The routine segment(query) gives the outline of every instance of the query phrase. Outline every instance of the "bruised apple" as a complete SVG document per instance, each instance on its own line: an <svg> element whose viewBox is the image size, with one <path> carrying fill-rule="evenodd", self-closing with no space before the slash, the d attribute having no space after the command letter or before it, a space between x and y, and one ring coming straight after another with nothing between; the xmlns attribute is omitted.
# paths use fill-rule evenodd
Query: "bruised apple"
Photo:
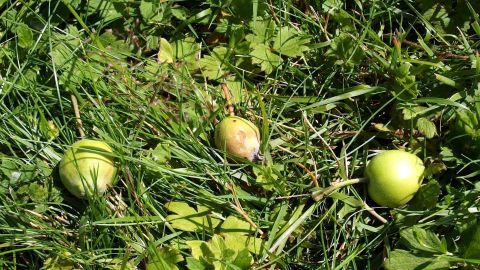
<svg viewBox="0 0 480 270"><path fill-rule="evenodd" d="M257 158L260 146L260 134L258 128L251 122L238 116L230 116L223 119L215 128L215 144L217 148L226 152L233 157L252 161Z"/></svg>

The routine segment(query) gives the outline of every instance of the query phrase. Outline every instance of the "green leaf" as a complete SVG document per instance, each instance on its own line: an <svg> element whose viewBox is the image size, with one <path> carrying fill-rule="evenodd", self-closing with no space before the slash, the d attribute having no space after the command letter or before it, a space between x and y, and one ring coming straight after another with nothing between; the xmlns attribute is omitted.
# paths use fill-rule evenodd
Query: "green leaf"
<svg viewBox="0 0 480 270"><path fill-rule="evenodd" d="M179 6L175 6L177 7L172 7L171 10L172 15L179 20L184 21L186 21L188 18L188 9L184 8L186 7Z"/></svg>
<svg viewBox="0 0 480 270"><path fill-rule="evenodd" d="M252 253L256 254L260 254L262 251L263 240L259 238L251 236L246 235L232 234L223 234L224 239L226 244L229 248L238 252L246 248Z"/></svg>
<svg viewBox="0 0 480 270"><path fill-rule="evenodd" d="M158 163L162 164L167 163L170 159L171 155L170 148L168 143L160 143L154 148L156 149L151 150L151 155L152 159Z"/></svg>
<svg viewBox="0 0 480 270"><path fill-rule="evenodd" d="M237 256L233 262L233 264L237 267L241 269L249 269L249 267L253 264L254 260L252 256L248 250L246 249L244 249L239 252L238 252Z"/></svg>
<svg viewBox="0 0 480 270"><path fill-rule="evenodd" d="M203 256L202 244L203 245L207 243L205 241L197 240L192 240L190 241L186 241L186 245L191 249L191 253L193 257L193 258L198 259Z"/></svg>
<svg viewBox="0 0 480 270"><path fill-rule="evenodd" d="M199 62L202 72L207 78L214 80L218 79L222 77L226 74L227 70L227 65L226 61L228 61L227 56L226 58L227 52L227 48L223 47L215 47L213 50L211 55L205 55Z"/></svg>
<svg viewBox="0 0 480 270"><path fill-rule="evenodd" d="M173 51L172 47L168 41L166 39L162 38L161 37L160 42L158 56L158 61L161 63L173 63Z"/></svg>
<svg viewBox="0 0 480 270"><path fill-rule="evenodd" d="M363 59L365 55L361 47L357 46L355 38L349 34L343 33L334 38L333 42L330 45L330 49L326 53L327 56L331 56L340 59L335 63L342 64L351 66L359 64Z"/></svg>
<svg viewBox="0 0 480 270"><path fill-rule="evenodd" d="M187 257L189 258L186 258L187 266L188 269L193 270L203 270L207 269L208 265L206 265L201 261L197 259L191 257Z"/></svg>
<svg viewBox="0 0 480 270"><path fill-rule="evenodd" d="M254 233L256 231L255 230L248 222L241 220L234 216L229 216L222 224L220 227L220 232L224 234L238 234L242 235Z"/></svg>
<svg viewBox="0 0 480 270"><path fill-rule="evenodd" d="M229 247L226 243L223 237L217 234L216 233L208 243L209 247L213 254L216 259L224 261L231 261L233 260L236 253L236 252Z"/></svg>
<svg viewBox="0 0 480 270"><path fill-rule="evenodd" d="M273 49L280 54L285 55L289 57L302 56L304 51L308 50L308 47L304 46L309 42L309 38L301 37L296 29L286 26L281 28L274 38Z"/></svg>
<svg viewBox="0 0 480 270"><path fill-rule="evenodd" d="M197 205L198 211L191 207L187 204L183 202L168 202L165 206L168 210L177 214L178 215L170 215L166 217L166 220L171 223L172 227L181 230L185 231L194 232L200 230L208 230L212 231L220 223L220 219L210 216L210 209Z"/></svg>
<svg viewBox="0 0 480 270"><path fill-rule="evenodd" d="M250 34L245 37L247 41L251 42L250 46L251 48L255 48L257 44L264 44L264 45L273 38L275 31L276 26L273 20L269 19L265 20L263 20L249 23L253 33L254 34Z"/></svg>
<svg viewBox="0 0 480 270"><path fill-rule="evenodd" d="M115 1L93 0L89 0L88 3L88 11L90 14L93 13L98 12L100 17L102 17L105 21L109 21L117 19L122 17L121 10L125 10L125 5L119 1Z"/></svg>
<svg viewBox="0 0 480 270"><path fill-rule="evenodd" d="M248 93L243 87L241 82L235 81L235 80L231 78L226 80L226 83L231 93L231 101L234 105L238 103L244 102L246 99L246 95L248 95Z"/></svg>
<svg viewBox="0 0 480 270"><path fill-rule="evenodd" d="M463 256L464 258L471 259L480 259L480 224L474 224L462 233L461 241L459 242L460 244L460 249L462 250Z"/></svg>
<svg viewBox="0 0 480 270"><path fill-rule="evenodd" d="M264 14L268 7L266 2L264 1L246 0L234 0L236 1L231 1L231 8L232 10L234 15L241 18L245 20L250 20L253 18L254 12L254 7L255 9L256 8L256 12L257 16L261 16ZM257 3L256 7L253 6Z"/></svg>
<svg viewBox="0 0 480 270"><path fill-rule="evenodd" d="M139 6L140 12L140 13L144 19L144 20L148 20L149 19L155 15L155 10L154 3L152 2L143 0L143 1L140 2L140 8Z"/></svg>
<svg viewBox="0 0 480 270"><path fill-rule="evenodd" d="M187 38L173 42L172 45L173 54L176 59L186 63L187 67L192 70L199 68L197 57L200 51L200 47L198 43L196 43L194 38L188 37Z"/></svg>
<svg viewBox="0 0 480 270"><path fill-rule="evenodd" d="M441 192L441 188L439 184L436 180L432 180L425 185L422 185L419 190L415 195L411 202L409 204L409 209L417 211L431 209L435 207L439 196Z"/></svg>
<svg viewBox="0 0 480 270"><path fill-rule="evenodd" d="M26 49L27 49L33 46L34 45L33 34L31 30L28 26L24 24L20 24L15 29L17 34L18 40L18 45L23 48Z"/></svg>
<svg viewBox="0 0 480 270"><path fill-rule="evenodd" d="M165 204L165 207L170 211L177 214L184 215L193 215L197 214L197 212L194 208L190 207L187 203L183 202L177 202L173 201L175 202L170 202Z"/></svg>
<svg viewBox="0 0 480 270"><path fill-rule="evenodd" d="M432 138L437 134L437 130L435 124L431 121L425 118L422 117L417 120L417 127L420 133L422 133L427 138Z"/></svg>
<svg viewBox="0 0 480 270"><path fill-rule="evenodd" d="M149 259L146 265L146 270L178 270L177 263L183 261L183 257L178 250L171 247L166 246L156 250L156 251L149 255Z"/></svg>
<svg viewBox="0 0 480 270"><path fill-rule="evenodd" d="M267 45L263 44L257 44L254 49L250 52L250 56L252 56L252 62L255 64L260 64L261 66L261 70L268 74L272 73L274 69L281 65L283 61L283 59L279 56L273 53L272 52L270 48Z"/></svg>
<svg viewBox="0 0 480 270"><path fill-rule="evenodd" d="M431 256L422 256L413 254L405 250L400 250L398 249L391 252L390 253L388 258L385 262L384 267L387 270L420 270L418 269L426 270L434 270L449 269L449 261L441 257L436 258Z"/></svg>
<svg viewBox="0 0 480 270"><path fill-rule="evenodd" d="M426 252L443 254L447 252L446 248L440 239L432 232L421 228L416 226L410 227L412 228L405 229L400 232L401 240L403 244L411 249L413 249Z"/></svg>
<svg viewBox="0 0 480 270"><path fill-rule="evenodd" d="M52 120L47 121L42 113L41 115L40 113L40 119L39 128L42 135L47 141L50 141L58 137L59 133L59 129L57 128Z"/></svg>

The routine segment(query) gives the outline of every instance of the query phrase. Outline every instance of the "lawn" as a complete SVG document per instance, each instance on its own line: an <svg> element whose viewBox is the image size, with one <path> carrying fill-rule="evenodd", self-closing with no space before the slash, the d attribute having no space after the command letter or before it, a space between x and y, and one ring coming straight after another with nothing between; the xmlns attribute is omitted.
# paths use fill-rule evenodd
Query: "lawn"
<svg viewBox="0 0 480 270"><path fill-rule="evenodd" d="M204 269L380 269L480 269L480 2L476 0L285 0L204 0L200 1L138 0L0 0L0 269L145 269L149 270ZM101 158L115 177L105 176L97 166L78 178L82 195L65 184L65 175L75 175L80 166L63 167L74 143L83 139L102 141L86 150ZM239 133L249 142L233 141L231 145L240 151L237 157L225 138ZM409 160L418 160L418 171L400 165L404 153ZM367 170L370 160L384 153L396 154L378 163ZM106 182L106 191L92 184L90 191L86 178L98 184L101 174ZM401 184L384 189L397 179Z"/></svg>

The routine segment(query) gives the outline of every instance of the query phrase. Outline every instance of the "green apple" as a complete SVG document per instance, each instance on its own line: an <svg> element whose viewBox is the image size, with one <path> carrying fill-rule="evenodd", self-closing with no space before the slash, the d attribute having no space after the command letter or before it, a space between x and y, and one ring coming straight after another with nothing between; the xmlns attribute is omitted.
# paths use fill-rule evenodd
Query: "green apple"
<svg viewBox="0 0 480 270"><path fill-rule="evenodd" d="M415 155L401 150L389 150L381 153L376 156L367 164L366 171L366 175L368 178L368 191L371 198L379 205L390 207L397 207L406 204L413 197L420 187L423 177L425 168L421 159Z"/></svg>
<svg viewBox="0 0 480 270"><path fill-rule="evenodd" d="M260 134L258 128L251 122L238 116L229 116L222 120L215 128L215 144L218 149L225 151L233 157L247 159L251 161L258 157L258 155L260 144Z"/></svg>
<svg viewBox="0 0 480 270"><path fill-rule="evenodd" d="M60 179L70 193L79 198L84 198L87 194L93 194L93 191L97 191L98 194L103 194L107 188L112 184L116 174L116 169L112 155L113 151L107 143L97 140L83 139L73 144L69 150L67 150L60 162L59 169Z"/></svg>

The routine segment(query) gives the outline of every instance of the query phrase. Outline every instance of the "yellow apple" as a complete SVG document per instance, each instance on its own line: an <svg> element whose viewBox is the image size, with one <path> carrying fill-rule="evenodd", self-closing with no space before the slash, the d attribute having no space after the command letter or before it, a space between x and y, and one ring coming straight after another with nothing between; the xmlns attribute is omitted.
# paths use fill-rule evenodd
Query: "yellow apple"
<svg viewBox="0 0 480 270"><path fill-rule="evenodd" d="M95 191L99 194L103 194L107 188L112 184L116 174L116 169L112 155L113 151L108 144L103 141L84 139L73 144L70 149L66 151L59 165L59 172L61 180L69 192L79 198L84 198L87 194L91 194Z"/></svg>

